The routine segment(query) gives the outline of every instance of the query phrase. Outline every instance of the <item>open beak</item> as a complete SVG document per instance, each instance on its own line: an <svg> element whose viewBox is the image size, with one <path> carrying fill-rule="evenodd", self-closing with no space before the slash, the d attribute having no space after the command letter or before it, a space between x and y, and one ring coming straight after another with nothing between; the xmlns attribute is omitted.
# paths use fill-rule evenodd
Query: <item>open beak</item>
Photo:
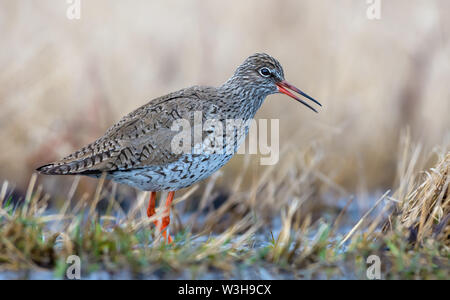
<svg viewBox="0 0 450 300"><path fill-rule="evenodd" d="M291 90L299 94L312 101L320 106L322 106L319 102L314 99L303 92L299 89L287 82L287 81L283 80L283 81L277 83L278 90L279 92L289 96L294 99L303 104L312 110L317 113L317 110L301 99L293 94L290 90Z"/></svg>

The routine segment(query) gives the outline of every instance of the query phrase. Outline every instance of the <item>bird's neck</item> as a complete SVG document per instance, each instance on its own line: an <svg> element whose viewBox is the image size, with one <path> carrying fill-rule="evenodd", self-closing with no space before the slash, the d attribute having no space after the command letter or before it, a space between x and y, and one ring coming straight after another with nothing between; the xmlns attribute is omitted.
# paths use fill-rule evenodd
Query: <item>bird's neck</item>
<svg viewBox="0 0 450 300"><path fill-rule="evenodd" d="M246 119L253 118L257 111L261 106L267 95L261 92L253 85L249 82L245 80L246 78L239 77L233 76L219 88L223 94L227 99L230 103L230 105L235 105L239 107L241 112L245 117Z"/></svg>

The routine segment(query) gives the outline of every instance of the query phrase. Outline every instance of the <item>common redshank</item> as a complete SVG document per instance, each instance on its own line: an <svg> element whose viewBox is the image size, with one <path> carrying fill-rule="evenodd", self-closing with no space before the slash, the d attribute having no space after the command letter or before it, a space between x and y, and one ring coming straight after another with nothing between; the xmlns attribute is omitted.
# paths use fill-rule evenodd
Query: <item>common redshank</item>
<svg viewBox="0 0 450 300"><path fill-rule="evenodd" d="M249 122L253 118L267 96L271 94L280 93L286 94L316 112L314 108L298 97L293 92L300 94L320 106L321 104L285 80L283 68L277 60L267 54L257 53L247 58L237 69L232 77L219 87L193 86L155 99L137 109L124 117L97 140L59 161L39 167L37 171L50 175L85 175L98 178L105 173L107 178L143 190L151 192L147 212L148 218L155 214L156 191L169 191L161 219L153 221L167 242L171 243L172 239L166 230L170 222L170 209L175 191L192 185L208 177L228 162L235 153L248 132ZM217 120L225 125L228 120L242 120L234 131L232 139L224 136L221 151L210 152L194 151L174 151L174 138L180 133L172 127L177 120L186 120L190 126L195 127L193 115L200 112L203 123L209 120ZM200 146L211 143L211 134L223 134L212 127L200 137ZM198 149L198 145L193 142L192 147Z"/></svg>

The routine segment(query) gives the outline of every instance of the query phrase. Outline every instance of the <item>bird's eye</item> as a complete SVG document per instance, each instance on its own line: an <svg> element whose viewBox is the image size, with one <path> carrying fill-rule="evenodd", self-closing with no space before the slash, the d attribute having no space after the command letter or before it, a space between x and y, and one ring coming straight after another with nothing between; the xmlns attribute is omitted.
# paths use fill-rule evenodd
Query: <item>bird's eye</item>
<svg viewBox="0 0 450 300"><path fill-rule="evenodd" d="M261 75L261 76L265 77L269 77L271 74L270 70L268 68L264 67L260 69L259 72Z"/></svg>

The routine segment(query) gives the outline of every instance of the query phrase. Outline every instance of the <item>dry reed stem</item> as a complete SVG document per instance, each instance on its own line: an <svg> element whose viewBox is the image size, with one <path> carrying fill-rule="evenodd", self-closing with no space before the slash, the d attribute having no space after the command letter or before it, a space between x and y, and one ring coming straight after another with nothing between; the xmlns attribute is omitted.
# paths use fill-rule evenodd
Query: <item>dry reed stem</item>
<svg viewBox="0 0 450 300"><path fill-rule="evenodd" d="M339 244L339 247L341 247L356 231L366 219L375 208L387 197L390 192L390 190L389 190L385 192L376 202L363 216L355 225L344 238Z"/></svg>

